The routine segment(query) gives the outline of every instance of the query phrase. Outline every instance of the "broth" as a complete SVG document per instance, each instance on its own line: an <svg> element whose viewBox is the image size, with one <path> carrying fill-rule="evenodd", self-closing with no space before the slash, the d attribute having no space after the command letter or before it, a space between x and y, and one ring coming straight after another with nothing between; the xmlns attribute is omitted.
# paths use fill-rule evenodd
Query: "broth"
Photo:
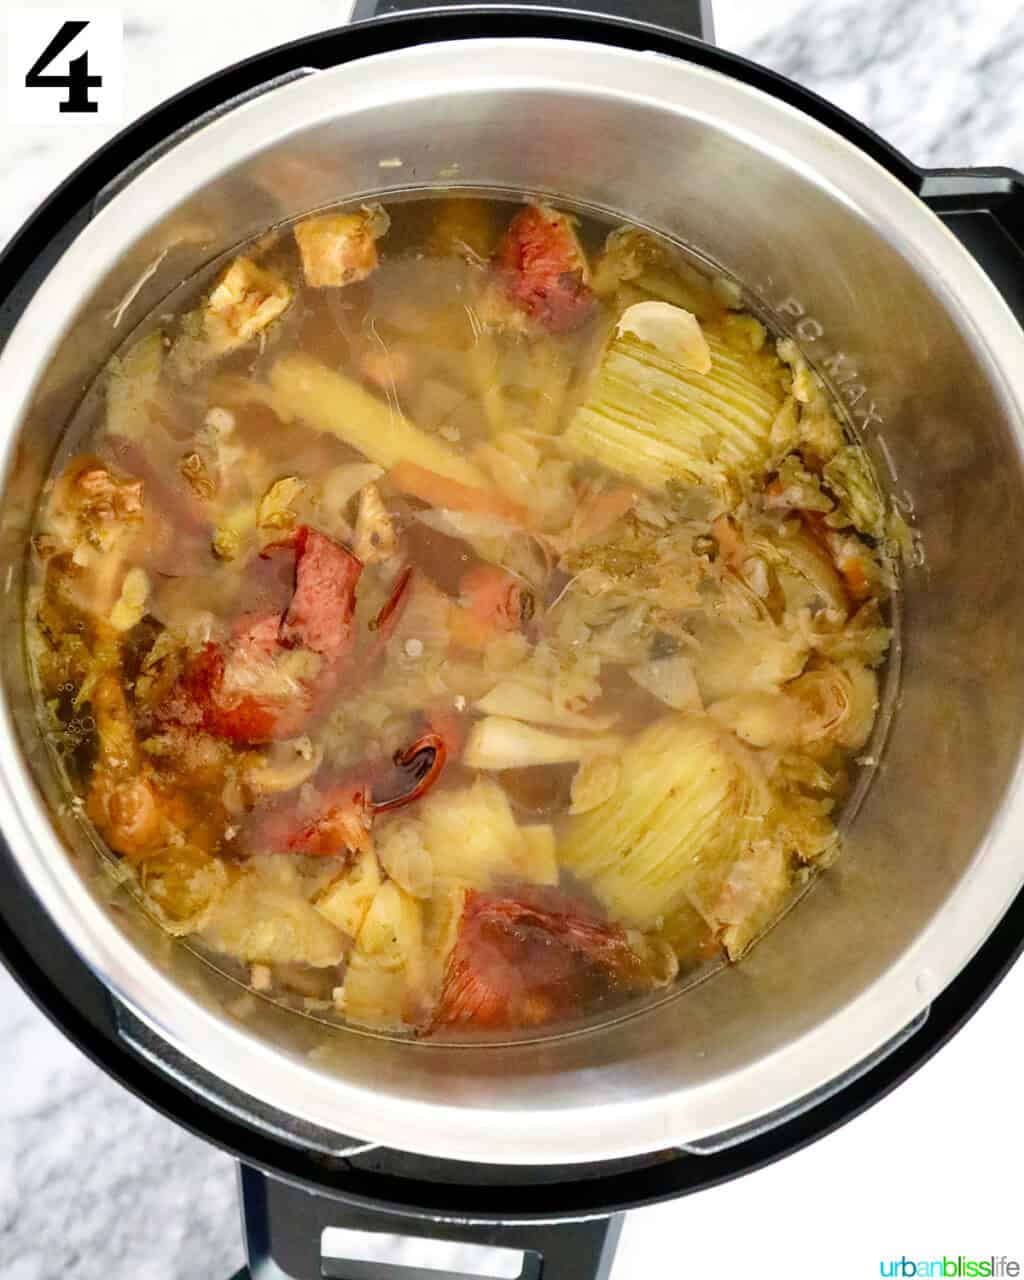
<svg viewBox="0 0 1024 1280"><path fill-rule="evenodd" d="M40 509L34 548L31 637L43 723L82 818L161 924L268 997L373 1030L434 1036L554 1030L615 1012L743 954L837 845L835 816L875 721L899 519L887 510L863 450L845 435L826 391L793 344L746 311L740 291L646 231L482 196L448 196L338 209L274 229L174 295L125 342L70 428Z"/></svg>

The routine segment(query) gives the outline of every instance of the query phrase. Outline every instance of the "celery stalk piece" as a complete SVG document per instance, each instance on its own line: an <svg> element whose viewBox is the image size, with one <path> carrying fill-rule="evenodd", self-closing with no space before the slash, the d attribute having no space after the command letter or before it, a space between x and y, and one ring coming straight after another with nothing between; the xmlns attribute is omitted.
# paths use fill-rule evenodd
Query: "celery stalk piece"
<svg viewBox="0 0 1024 1280"><path fill-rule="evenodd" d="M390 468L405 459L460 483L484 489L490 489L487 479L477 467L444 444L423 432L406 418L351 379L308 356L295 354L278 359L271 371L270 380L274 393L285 408L314 429L334 435L380 466Z"/></svg>
<svg viewBox="0 0 1024 1280"><path fill-rule="evenodd" d="M553 343L536 344L531 354L531 359L535 372L536 409L531 422L532 429L546 435L554 434L560 425L559 421L572 377L572 367L562 350Z"/></svg>
<svg viewBox="0 0 1024 1280"><path fill-rule="evenodd" d="M568 453L580 459L595 461L655 488L672 479L717 488L725 481L756 473L768 462L771 425L784 400L781 381L772 376L772 359L754 352L742 353L710 332L706 333L712 364L707 375L685 367L628 331L610 341L589 396L576 412L562 439Z"/></svg>
<svg viewBox="0 0 1024 1280"><path fill-rule="evenodd" d="M474 321L474 341L467 355L468 365L488 424L493 435L508 429L508 410L503 389L499 354L495 337L486 326Z"/></svg>

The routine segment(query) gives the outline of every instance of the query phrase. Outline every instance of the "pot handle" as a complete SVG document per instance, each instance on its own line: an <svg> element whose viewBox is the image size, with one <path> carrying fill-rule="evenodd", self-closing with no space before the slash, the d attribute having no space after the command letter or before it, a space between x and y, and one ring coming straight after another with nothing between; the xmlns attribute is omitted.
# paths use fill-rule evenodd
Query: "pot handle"
<svg viewBox="0 0 1024 1280"><path fill-rule="evenodd" d="M505 7L535 7L593 13L649 24L710 43L714 42L712 0L581 0L560 4L551 0L356 0L351 20L355 22L420 10L501 5Z"/></svg>
<svg viewBox="0 0 1024 1280"><path fill-rule="evenodd" d="M239 1165L242 1221L248 1264L232 1280L482 1280L486 1277L524 1280L608 1280L623 1216L561 1223L508 1223L413 1215L385 1207L355 1205L272 1178L249 1166Z"/></svg>
<svg viewBox="0 0 1024 1280"><path fill-rule="evenodd" d="M927 170L922 172L918 193L975 258L998 289L1020 323L1024 326L1024 174L1008 168L988 168Z"/></svg>

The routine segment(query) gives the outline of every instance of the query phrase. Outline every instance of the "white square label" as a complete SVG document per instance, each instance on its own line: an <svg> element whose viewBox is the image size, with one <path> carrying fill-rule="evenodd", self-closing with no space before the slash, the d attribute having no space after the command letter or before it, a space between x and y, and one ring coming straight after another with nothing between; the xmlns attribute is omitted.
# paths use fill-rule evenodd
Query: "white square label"
<svg viewBox="0 0 1024 1280"><path fill-rule="evenodd" d="M123 111L123 25L121 11L88 6L78 9L12 6L7 11L7 112L9 123L30 125L49 124L71 128L82 123L118 123Z"/></svg>

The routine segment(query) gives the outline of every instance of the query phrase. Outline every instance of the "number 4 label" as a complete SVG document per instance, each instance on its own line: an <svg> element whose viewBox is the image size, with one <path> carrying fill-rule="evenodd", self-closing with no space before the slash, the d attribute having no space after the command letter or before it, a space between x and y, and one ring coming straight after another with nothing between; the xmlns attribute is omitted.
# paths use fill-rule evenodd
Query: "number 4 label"
<svg viewBox="0 0 1024 1280"><path fill-rule="evenodd" d="M76 10L51 8L11 6L8 10L7 97L9 121L13 124L53 124L72 128L76 122L118 123L122 114L122 15L116 10L87 6Z"/></svg>

